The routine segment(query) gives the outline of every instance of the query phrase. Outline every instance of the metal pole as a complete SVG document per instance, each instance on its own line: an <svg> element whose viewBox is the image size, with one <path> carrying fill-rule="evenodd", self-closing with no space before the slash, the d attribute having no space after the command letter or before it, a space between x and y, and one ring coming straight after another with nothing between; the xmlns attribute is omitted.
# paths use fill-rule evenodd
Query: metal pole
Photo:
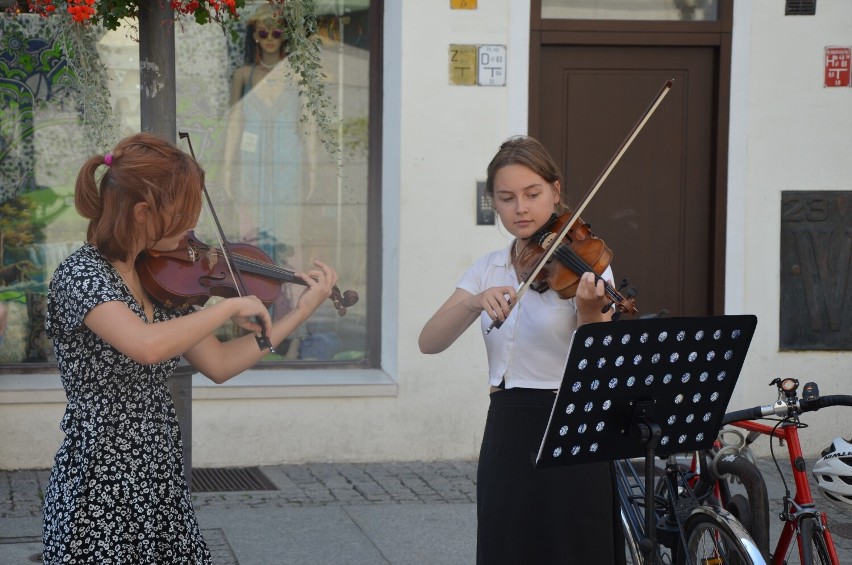
<svg viewBox="0 0 852 565"><path fill-rule="evenodd" d="M140 4L138 19L139 42L141 131L158 134L172 141L177 142L176 101L174 15L169 3L158 0L143 0ZM187 482L191 486L192 453L191 449L192 433L191 376L195 371L192 366L182 361L176 372L168 381L180 427L183 444L184 472Z"/></svg>

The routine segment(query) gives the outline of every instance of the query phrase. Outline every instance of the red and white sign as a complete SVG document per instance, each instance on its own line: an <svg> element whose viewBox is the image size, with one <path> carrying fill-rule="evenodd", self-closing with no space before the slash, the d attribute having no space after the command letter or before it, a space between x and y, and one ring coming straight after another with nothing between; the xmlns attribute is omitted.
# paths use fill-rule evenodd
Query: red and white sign
<svg viewBox="0 0 852 565"><path fill-rule="evenodd" d="M850 87L850 62L852 62L852 48L848 47L825 47L825 87Z"/></svg>

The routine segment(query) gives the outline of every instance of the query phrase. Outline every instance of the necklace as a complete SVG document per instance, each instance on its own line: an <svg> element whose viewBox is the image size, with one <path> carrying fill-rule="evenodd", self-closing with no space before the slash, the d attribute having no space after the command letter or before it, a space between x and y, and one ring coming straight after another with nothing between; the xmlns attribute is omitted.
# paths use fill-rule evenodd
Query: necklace
<svg viewBox="0 0 852 565"><path fill-rule="evenodd" d="M529 243L529 241L526 242L523 249L519 249L519 239L516 239L514 243L513 250L512 266L516 273L519 282L523 282L526 280L527 272L521 272L522 265L520 265L520 255L526 248Z"/></svg>
<svg viewBox="0 0 852 565"><path fill-rule="evenodd" d="M514 258L517 260L519 258L521 251L518 246L520 240L516 238L514 245ZM524 249L527 248L525 244Z"/></svg>
<svg viewBox="0 0 852 565"><path fill-rule="evenodd" d="M143 310L147 310L147 302L146 297L144 291L140 292L134 285L131 285L129 280L125 279L125 283L134 298L139 304Z"/></svg>
<svg viewBox="0 0 852 565"><path fill-rule="evenodd" d="M275 63L270 65L265 63L261 60L258 60L258 64L264 69L268 71L273 69L275 67Z"/></svg>
<svg viewBox="0 0 852 565"><path fill-rule="evenodd" d="M136 285L131 283L131 278L129 273L126 275L116 268L116 270L133 298L145 313L148 317L148 301L144 290L140 291L137 289Z"/></svg>

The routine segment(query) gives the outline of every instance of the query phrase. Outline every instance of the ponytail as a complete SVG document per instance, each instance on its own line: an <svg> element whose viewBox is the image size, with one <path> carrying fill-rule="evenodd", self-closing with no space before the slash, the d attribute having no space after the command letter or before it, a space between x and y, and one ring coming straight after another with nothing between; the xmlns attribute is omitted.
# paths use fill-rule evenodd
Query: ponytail
<svg viewBox="0 0 852 565"><path fill-rule="evenodd" d="M147 227L136 221L134 211L136 204L145 202L153 214L155 240L175 235L194 226L201 209L201 193L204 181L204 172L191 157L163 138L147 133L138 133L122 139L108 155L89 157L79 172L75 188L75 206L80 214L89 220L87 241L96 246L109 260L129 260L140 238L149 238ZM167 226L163 214L166 210L180 210L181 214L177 216ZM100 166L105 166L105 170L96 178Z"/></svg>

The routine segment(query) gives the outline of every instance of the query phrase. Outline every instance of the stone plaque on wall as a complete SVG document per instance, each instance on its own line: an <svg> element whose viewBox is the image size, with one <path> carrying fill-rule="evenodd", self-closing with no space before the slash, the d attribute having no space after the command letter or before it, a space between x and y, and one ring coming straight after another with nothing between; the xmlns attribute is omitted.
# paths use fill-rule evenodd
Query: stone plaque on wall
<svg viewBox="0 0 852 565"><path fill-rule="evenodd" d="M852 191L783 191L782 195L781 232L780 313L780 350L852 350L852 241Z"/></svg>

